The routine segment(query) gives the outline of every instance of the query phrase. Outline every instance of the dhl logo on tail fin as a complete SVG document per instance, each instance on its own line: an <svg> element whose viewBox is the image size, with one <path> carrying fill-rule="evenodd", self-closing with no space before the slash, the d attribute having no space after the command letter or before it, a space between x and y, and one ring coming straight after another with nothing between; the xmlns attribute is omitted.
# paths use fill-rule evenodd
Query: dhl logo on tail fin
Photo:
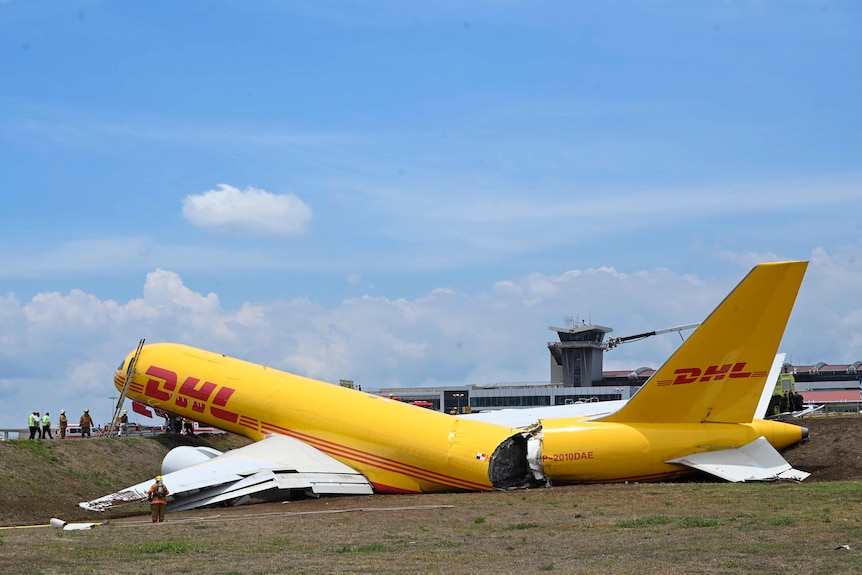
<svg viewBox="0 0 862 575"><path fill-rule="evenodd" d="M750 423L753 419L770 368L781 340L808 262L763 263L755 267L621 410L599 420L603 421L655 423Z"/></svg>

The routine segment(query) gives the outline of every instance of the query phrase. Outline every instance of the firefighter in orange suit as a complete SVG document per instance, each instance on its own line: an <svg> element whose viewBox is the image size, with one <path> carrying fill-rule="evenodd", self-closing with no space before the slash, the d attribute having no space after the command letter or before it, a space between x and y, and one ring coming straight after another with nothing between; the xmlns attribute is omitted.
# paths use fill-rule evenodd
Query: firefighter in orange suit
<svg viewBox="0 0 862 575"><path fill-rule="evenodd" d="M156 476L154 484L148 489L148 499L151 505L152 515L152 522L162 522L164 521L167 502L166 498L170 494L162 480L162 476Z"/></svg>
<svg viewBox="0 0 862 575"><path fill-rule="evenodd" d="M61 410L59 418L59 424L60 438L64 440L66 436L66 432L68 425L68 420L64 410Z"/></svg>
<svg viewBox="0 0 862 575"><path fill-rule="evenodd" d="M81 430L81 438L87 437L87 438L91 437L91 429L93 426L93 421L89 413L89 409L85 409L79 421L79 423Z"/></svg>

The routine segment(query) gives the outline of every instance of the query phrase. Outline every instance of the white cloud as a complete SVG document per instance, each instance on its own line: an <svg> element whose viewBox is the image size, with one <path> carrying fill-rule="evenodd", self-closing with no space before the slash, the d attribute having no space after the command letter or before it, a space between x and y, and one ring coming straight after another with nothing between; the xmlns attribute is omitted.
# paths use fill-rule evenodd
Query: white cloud
<svg viewBox="0 0 862 575"><path fill-rule="evenodd" d="M847 363L862 359L862 299L857 295L862 284L862 270L859 265L861 259L859 246L850 246L835 253L829 253L820 247L813 250L807 272L802 284L787 331L799 338L798 344L785 350L792 354L789 361L799 364L812 364L822 361L833 363Z"/></svg>
<svg viewBox="0 0 862 575"><path fill-rule="evenodd" d="M207 313L219 309L219 300L217 295L213 293L203 296L187 288L178 274L160 269L154 272L147 274L146 282L144 286L144 299L152 306L166 306L185 309L200 313Z"/></svg>
<svg viewBox="0 0 862 575"><path fill-rule="evenodd" d="M116 309L116 303L109 300L103 302L96 297L74 288L66 297L56 292L38 294L23 308L29 323L33 329L48 330L54 331L59 326L75 326L87 328L103 325L108 319L109 314Z"/></svg>
<svg viewBox="0 0 862 575"><path fill-rule="evenodd" d="M113 364L109 365L104 361L87 361L82 363L73 365L67 380L70 386L79 390L84 390L96 393L107 391L103 382L111 380L115 367Z"/></svg>
<svg viewBox="0 0 862 575"><path fill-rule="evenodd" d="M264 190L251 187L241 190L226 184L218 184L218 190L211 190L199 195L188 195L183 202L183 216L195 226L229 232L258 235L296 236L304 233L312 215L310 207L293 194L273 194Z"/></svg>
<svg viewBox="0 0 862 575"><path fill-rule="evenodd" d="M10 350L15 346L22 345L14 329L14 325L21 325L25 319L25 313L20 301L13 294L6 296L0 295L0 349Z"/></svg>

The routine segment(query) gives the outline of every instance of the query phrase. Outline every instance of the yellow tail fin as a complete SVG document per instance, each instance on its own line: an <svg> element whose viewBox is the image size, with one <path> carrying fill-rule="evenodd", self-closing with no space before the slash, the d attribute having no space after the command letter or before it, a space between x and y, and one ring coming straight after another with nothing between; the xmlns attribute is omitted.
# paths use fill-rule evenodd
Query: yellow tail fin
<svg viewBox="0 0 862 575"><path fill-rule="evenodd" d="M763 263L755 267L632 398L622 409L599 420L626 423L698 423L703 422L748 423L752 421L767 376L781 340L808 262Z"/></svg>

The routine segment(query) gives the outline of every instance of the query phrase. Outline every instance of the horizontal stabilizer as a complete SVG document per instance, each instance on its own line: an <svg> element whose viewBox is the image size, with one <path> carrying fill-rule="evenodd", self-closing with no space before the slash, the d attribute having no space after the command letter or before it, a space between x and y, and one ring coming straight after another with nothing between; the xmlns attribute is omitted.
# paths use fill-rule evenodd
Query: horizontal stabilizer
<svg viewBox="0 0 862 575"><path fill-rule="evenodd" d="M779 479L788 479L801 481L808 477L809 473L794 469L763 436L739 448L694 453L687 456L666 461L668 463L684 465L716 476L731 482L760 481L767 481Z"/></svg>
<svg viewBox="0 0 862 575"><path fill-rule="evenodd" d="M271 490L305 489L320 495L327 494L367 495L373 492L371 485L363 475L333 458L308 445L290 437L272 435L263 440L163 475L163 480L173 499L168 506L169 511L180 511L220 503L246 501L248 496ZM146 493L153 481L149 480L110 495L79 504L84 509L103 511L121 503L146 500Z"/></svg>

